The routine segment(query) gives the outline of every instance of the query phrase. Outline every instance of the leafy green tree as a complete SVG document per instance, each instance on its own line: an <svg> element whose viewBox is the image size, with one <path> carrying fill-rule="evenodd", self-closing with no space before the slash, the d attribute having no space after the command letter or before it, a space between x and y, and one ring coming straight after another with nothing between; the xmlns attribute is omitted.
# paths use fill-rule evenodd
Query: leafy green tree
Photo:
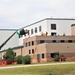
<svg viewBox="0 0 75 75"><path fill-rule="evenodd" d="M6 60L11 60L9 61L13 60L12 61L14 60L16 55L14 51L10 48L6 50L6 52L3 57L5 61Z"/></svg>

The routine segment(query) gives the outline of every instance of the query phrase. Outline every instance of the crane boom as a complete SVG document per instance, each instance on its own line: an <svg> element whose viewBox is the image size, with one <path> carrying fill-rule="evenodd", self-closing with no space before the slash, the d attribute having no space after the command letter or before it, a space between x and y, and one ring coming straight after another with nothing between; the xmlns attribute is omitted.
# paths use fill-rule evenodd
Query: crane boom
<svg viewBox="0 0 75 75"><path fill-rule="evenodd" d="M19 33L17 29L6 41L4 41L0 46L0 51L1 49L12 37L17 33L19 35L24 35L29 34L29 30L25 29L27 30L22 29L22 31L21 29Z"/></svg>
<svg viewBox="0 0 75 75"><path fill-rule="evenodd" d="M4 41L0 47L0 51L1 49L12 37L17 33L15 32L5 41Z"/></svg>

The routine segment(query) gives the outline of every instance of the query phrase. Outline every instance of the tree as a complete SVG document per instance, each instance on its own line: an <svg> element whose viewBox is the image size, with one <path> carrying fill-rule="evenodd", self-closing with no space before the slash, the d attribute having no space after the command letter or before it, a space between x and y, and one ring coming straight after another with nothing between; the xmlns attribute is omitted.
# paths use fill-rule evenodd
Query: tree
<svg viewBox="0 0 75 75"><path fill-rule="evenodd" d="M10 48L6 50L6 52L3 57L5 61L6 60L13 61L14 60L16 55L14 51Z"/></svg>

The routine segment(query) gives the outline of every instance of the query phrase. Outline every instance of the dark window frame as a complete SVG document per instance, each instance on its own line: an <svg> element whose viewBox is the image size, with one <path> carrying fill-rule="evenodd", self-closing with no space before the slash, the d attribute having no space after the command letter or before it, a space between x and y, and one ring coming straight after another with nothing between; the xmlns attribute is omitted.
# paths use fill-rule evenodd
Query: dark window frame
<svg viewBox="0 0 75 75"><path fill-rule="evenodd" d="M56 40L52 40L53 44L54 43L58 42Z"/></svg>
<svg viewBox="0 0 75 75"><path fill-rule="evenodd" d="M30 34L30 30L28 30L28 36Z"/></svg>
<svg viewBox="0 0 75 75"><path fill-rule="evenodd" d="M51 30L56 30L56 24L51 24Z"/></svg>
<svg viewBox="0 0 75 75"><path fill-rule="evenodd" d="M42 27L40 25L39 27L39 32L43 31L42 30Z"/></svg>
<svg viewBox="0 0 75 75"><path fill-rule="evenodd" d="M44 53L42 54L42 58L45 58Z"/></svg>
<svg viewBox="0 0 75 75"><path fill-rule="evenodd" d="M51 32L51 36L56 36L57 33L55 32Z"/></svg>
<svg viewBox="0 0 75 75"><path fill-rule="evenodd" d="M72 43L74 41L72 40L68 40L68 43Z"/></svg>
<svg viewBox="0 0 75 75"><path fill-rule="evenodd" d="M30 46L30 42L28 42L28 46Z"/></svg>
<svg viewBox="0 0 75 75"><path fill-rule="evenodd" d="M26 48L28 46L26 41Z"/></svg>
<svg viewBox="0 0 75 75"><path fill-rule="evenodd" d="M34 41L32 41L32 45L34 45Z"/></svg>
<svg viewBox="0 0 75 75"><path fill-rule="evenodd" d="M34 53L34 49L32 49L32 55Z"/></svg>
<svg viewBox="0 0 75 75"><path fill-rule="evenodd" d="M31 34L33 34L33 29L31 29Z"/></svg>
<svg viewBox="0 0 75 75"><path fill-rule="evenodd" d="M37 33L37 27L35 27L35 33Z"/></svg>
<svg viewBox="0 0 75 75"><path fill-rule="evenodd" d="M40 44L43 43L45 43L45 40L40 40Z"/></svg>
<svg viewBox="0 0 75 75"><path fill-rule="evenodd" d="M31 54L31 50L29 50L29 54Z"/></svg>
<svg viewBox="0 0 75 75"><path fill-rule="evenodd" d="M61 43L64 43L66 41L64 40L60 40Z"/></svg>

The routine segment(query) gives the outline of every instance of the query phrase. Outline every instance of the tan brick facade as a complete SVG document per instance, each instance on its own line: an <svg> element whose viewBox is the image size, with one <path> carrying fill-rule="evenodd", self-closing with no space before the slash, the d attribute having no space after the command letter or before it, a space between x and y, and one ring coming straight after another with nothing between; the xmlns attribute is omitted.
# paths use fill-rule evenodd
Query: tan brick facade
<svg viewBox="0 0 75 75"><path fill-rule="evenodd" d="M17 56L20 55L25 56L26 55L30 55L32 58L32 62L43 62L50 61L51 55L52 53L59 52L57 53L62 54L68 58L69 57L75 57L75 37L73 36L33 36L33 37L26 39L22 40L24 41L24 47L22 48L14 49L14 53L15 51ZM2 52L1 54L0 52L0 56L3 56L4 52Z"/></svg>

